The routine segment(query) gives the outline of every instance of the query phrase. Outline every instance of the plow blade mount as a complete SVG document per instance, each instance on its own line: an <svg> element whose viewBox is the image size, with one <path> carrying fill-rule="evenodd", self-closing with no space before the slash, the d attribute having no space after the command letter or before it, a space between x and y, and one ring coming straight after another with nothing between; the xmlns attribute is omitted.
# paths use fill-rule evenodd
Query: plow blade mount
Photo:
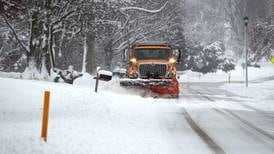
<svg viewBox="0 0 274 154"><path fill-rule="evenodd" d="M142 87L159 86L167 86L172 85L172 79L120 79L120 85L123 86L138 86Z"/></svg>

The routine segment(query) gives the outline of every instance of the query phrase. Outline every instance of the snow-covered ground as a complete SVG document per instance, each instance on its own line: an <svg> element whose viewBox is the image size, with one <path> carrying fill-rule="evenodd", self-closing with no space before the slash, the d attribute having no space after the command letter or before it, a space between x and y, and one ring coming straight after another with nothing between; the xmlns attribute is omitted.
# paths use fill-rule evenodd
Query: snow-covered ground
<svg viewBox="0 0 274 154"><path fill-rule="evenodd" d="M215 73L209 73L205 74L189 71L179 72L181 82L228 82L229 77L229 73L226 73L220 70ZM248 68L249 80L253 81L260 80L260 79L264 80L264 78L270 77L273 81L274 77L274 64L273 64L269 62L265 62L260 64L261 68L250 67ZM241 66L237 65L235 69L236 70L231 71L230 74L230 78L231 82L241 82L245 81L245 71Z"/></svg>
<svg viewBox="0 0 274 154"><path fill-rule="evenodd" d="M215 83L211 81L222 76L218 74L202 76L204 82L191 80L189 73L181 75L181 95L179 99L153 98L145 90L137 89L126 89L119 87L119 81L115 78L110 82L100 82L98 94L93 91L95 82L90 75L86 74L82 77L76 80L74 85L41 81L22 80L7 78L0 78L0 154L24 153L22 154L38 153L115 153L119 154L124 153L160 153L164 154L177 153L229 153L274 153L274 102L273 98L274 84L272 79L273 65L266 65L254 77L250 76L253 81L247 89L243 83L225 83L221 79ZM45 90L49 90L51 94L48 135L48 143L43 142L40 136L41 132L43 96ZM234 77L242 75L235 72Z"/></svg>
<svg viewBox="0 0 274 154"><path fill-rule="evenodd" d="M268 81L257 83L250 83L247 89L245 86L245 84L238 84L240 83L232 84L228 84L223 86L222 88L230 92L241 96L245 96L248 99L250 99L249 103L250 105L254 105L257 108L267 110L274 110L274 80L270 80L272 81Z"/></svg>
<svg viewBox="0 0 274 154"><path fill-rule="evenodd" d="M136 91L132 90L130 94L127 90L121 90L113 84L102 84L99 88L99 93L94 93L94 82L89 80L90 83L84 81L89 78L85 75L82 80L76 81L76 85L58 84L49 82L37 81L20 80L4 78L0 78L0 115L0 154L21 153L125 153L181 153L170 138L176 137L176 129L172 137L168 132L169 124L174 125L181 124L180 119L176 119L177 108L171 104L175 102L173 100L155 99L149 97L145 98L141 97ZM51 94L48 135L48 142L44 143L40 138L42 112L43 96L44 90L49 90ZM193 152L200 142L197 136L193 133L189 133L185 138L177 139L183 143L192 140L187 148L183 150L192 149ZM201 143L201 150L207 150L206 146ZM186 125L181 125L187 129L191 129Z"/></svg>

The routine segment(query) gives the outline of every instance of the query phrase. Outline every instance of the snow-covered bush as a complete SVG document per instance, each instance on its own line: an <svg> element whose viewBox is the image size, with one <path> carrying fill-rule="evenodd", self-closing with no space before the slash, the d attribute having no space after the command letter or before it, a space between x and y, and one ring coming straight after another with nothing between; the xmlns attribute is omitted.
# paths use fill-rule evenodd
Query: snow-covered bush
<svg viewBox="0 0 274 154"><path fill-rule="evenodd" d="M235 64L232 62L234 62L233 59L229 58L225 58L223 62L219 65L219 69L220 69L225 72L226 72L226 73L231 71L235 69Z"/></svg>
<svg viewBox="0 0 274 154"><path fill-rule="evenodd" d="M56 77L58 78L62 78L63 81L70 84L73 84L74 80L82 76L83 76L83 74L74 70L74 67L71 65L70 65L67 70L61 70L57 68L54 68L54 72L58 74L59 76ZM59 79L56 80L56 78L54 79L56 83L57 82L58 82Z"/></svg>
<svg viewBox="0 0 274 154"><path fill-rule="evenodd" d="M225 52L225 48L223 43L219 41L216 41L204 47L200 46L195 46L192 50L188 52L188 57L186 61L187 65L187 69L189 69L196 72L206 73L215 72L219 69L220 69L226 72L233 70L235 68L235 64L233 64L233 59L229 58L226 58L224 54Z"/></svg>

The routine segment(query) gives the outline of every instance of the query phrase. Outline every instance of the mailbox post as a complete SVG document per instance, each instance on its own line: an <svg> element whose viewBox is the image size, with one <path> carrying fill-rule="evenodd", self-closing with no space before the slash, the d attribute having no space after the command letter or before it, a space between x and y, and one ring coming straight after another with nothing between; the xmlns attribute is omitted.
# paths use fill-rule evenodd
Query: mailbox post
<svg viewBox="0 0 274 154"><path fill-rule="evenodd" d="M98 71L96 77L95 91L97 94L99 81L99 76Z"/></svg>

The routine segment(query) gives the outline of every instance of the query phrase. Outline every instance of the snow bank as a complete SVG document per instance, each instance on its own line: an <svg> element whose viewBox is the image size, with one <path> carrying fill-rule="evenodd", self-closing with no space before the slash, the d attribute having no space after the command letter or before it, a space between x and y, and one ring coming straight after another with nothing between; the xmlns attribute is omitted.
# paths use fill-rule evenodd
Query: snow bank
<svg viewBox="0 0 274 154"><path fill-rule="evenodd" d="M51 77L46 76L45 73L40 73L42 74L35 72L31 71L28 69L26 69L23 73L17 72L1 72L0 70L0 77L5 78L22 79L29 79L42 80L53 81L53 76L55 77L57 75L52 75Z"/></svg>
<svg viewBox="0 0 274 154"><path fill-rule="evenodd" d="M211 73L203 74L202 73L194 72L187 70L189 71L179 72L178 71L178 75L180 75L180 82L228 82L229 74L219 70L215 73ZM265 78L269 78L274 77L274 65L270 63L262 63L260 68L249 67L249 80L251 81L255 81L264 80ZM231 78L230 76L231 82L240 82L245 81L245 73L242 67L240 66L236 66L235 70L234 70L230 72Z"/></svg>
<svg viewBox="0 0 274 154"><path fill-rule="evenodd" d="M84 73L83 76L78 78L74 80L73 85L85 87L94 87L95 85L95 79L92 79L96 76L93 76L87 73Z"/></svg>
<svg viewBox="0 0 274 154"><path fill-rule="evenodd" d="M265 110L274 110L274 87L274 80L270 81L266 81L261 83L249 83L249 85L246 89L245 84L227 84L222 87L222 89L223 89L230 92L235 94L236 95L243 96L248 98L254 101L250 101L251 103L249 104L252 104L256 106L256 108L262 108Z"/></svg>
<svg viewBox="0 0 274 154"><path fill-rule="evenodd" d="M94 81L90 75L84 73L84 76L76 80L74 85L30 80L20 80L4 78L0 78L0 153L4 154L21 153L19 154L42 153L69 153L117 153L121 154L134 153L179 153L182 151L177 151L172 142L168 141L169 136L161 129L165 124L161 126L158 119L164 119L164 115L171 115L171 111L165 111L173 106L167 104L165 100L157 99L157 104L153 98L144 98L139 95L132 95L131 92L125 89L118 89L119 85L114 79L112 82L100 82L98 93L94 93L93 85ZM51 94L48 134L48 142L44 143L40 138L41 124L42 114L43 94L45 90L50 90Z"/></svg>
<svg viewBox="0 0 274 154"><path fill-rule="evenodd" d="M22 73L14 72L1 72L0 70L0 77L4 78L8 78L21 79L22 77Z"/></svg>
<svg viewBox="0 0 274 154"><path fill-rule="evenodd" d="M54 79L58 74L53 71L51 71L51 76L48 76L46 72L45 74L45 70L41 73L35 72L27 68L26 69L24 72L20 73L21 72L1 72L0 70L0 76L1 78L5 78L22 79L30 80L32 79L37 80L54 81Z"/></svg>

